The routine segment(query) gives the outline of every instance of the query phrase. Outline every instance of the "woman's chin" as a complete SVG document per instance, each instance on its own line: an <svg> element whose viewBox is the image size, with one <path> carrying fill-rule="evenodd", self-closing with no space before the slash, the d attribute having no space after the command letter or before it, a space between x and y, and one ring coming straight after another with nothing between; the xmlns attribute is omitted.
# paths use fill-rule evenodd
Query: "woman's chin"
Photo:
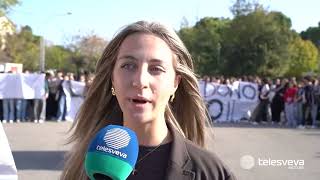
<svg viewBox="0 0 320 180"><path fill-rule="evenodd" d="M129 123L131 124L132 122L133 124L136 123L146 123L150 121L151 121L152 117L151 119L150 113L133 113L129 115L128 121L133 121Z"/></svg>

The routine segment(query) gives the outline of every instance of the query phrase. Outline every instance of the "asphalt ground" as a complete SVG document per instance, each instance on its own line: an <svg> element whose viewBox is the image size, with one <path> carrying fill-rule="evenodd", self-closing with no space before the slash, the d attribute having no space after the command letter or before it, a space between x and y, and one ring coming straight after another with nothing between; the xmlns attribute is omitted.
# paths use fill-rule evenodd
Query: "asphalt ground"
<svg viewBox="0 0 320 180"><path fill-rule="evenodd" d="M254 126L244 123L238 124L216 124L213 128L214 136L207 144L209 151L215 152L240 180L319 180L320 176L320 129L293 129L266 125ZM71 122L61 122L59 123L50 121L42 124L28 123L23 123L3 124L15 161L18 171L19 180L58 180L64 165L63 161L65 153L69 150L71 146L65 144L69 135L67 132L71 125Z"/></svg>

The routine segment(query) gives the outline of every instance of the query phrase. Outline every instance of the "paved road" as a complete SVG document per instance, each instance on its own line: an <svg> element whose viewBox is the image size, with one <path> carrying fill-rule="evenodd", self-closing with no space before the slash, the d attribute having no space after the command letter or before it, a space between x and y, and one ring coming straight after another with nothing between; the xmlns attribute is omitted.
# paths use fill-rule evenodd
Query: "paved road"
<svg viewBox="0 0 320 180"><path fill-rule="evenodd" d="M214 133L214 139L208 142L209 150L215 151L232 170L240 180L299 180L303 179L310 180L318 180L320 176L320 130L308 129L301 130L269 127L253 127L245 125L219 125L213 129ZM9 140L18 171L19 180L55 180L59 178L63 165L63 157L65 153L70 147L70 145L64 145L68 136L67 131L71 124L70 122L54 123L56 122L47 122L43 124L26 123L14 124L5 124L3 125ZM297 163L300 164L303 162L303 166L288 166L291 160L291 164Z"/></svg>

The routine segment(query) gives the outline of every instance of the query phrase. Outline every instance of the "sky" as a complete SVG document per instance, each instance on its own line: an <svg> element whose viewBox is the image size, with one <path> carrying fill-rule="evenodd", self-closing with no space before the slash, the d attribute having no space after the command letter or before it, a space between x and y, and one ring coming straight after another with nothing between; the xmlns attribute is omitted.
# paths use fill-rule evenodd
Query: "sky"
<svg viewBox="0 0 320 180"><path fill-rule="evenodd" d="M34 34L43 36L48 41L54 44L64 45L69 43L74 36L95 34L107 40L111 39L119 29L128 24L140 20L158 21L170 26L179 31L182 19L187 19L190 25L194 25L196 21L204 17L218 17L233 18L229 8L236 0L19 0L23 3L12 8L8 16L11 21L15 23L18 28L22 26L29 25L32 29ZM280 11L290 18L292 22L292 28L299 32L305 30L309 27L317 27L320 20L320 0L259 0L258 2L262 4L270 10L276 11Z"/></svg>

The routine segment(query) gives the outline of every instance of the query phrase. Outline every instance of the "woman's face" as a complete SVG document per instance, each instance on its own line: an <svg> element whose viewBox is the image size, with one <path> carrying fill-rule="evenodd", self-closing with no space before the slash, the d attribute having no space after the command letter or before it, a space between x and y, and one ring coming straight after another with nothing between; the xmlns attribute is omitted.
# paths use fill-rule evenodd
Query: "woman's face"
<svg viewBox="0 0 320 180"><path fill-rule="evenodd" d="M121 44L112 75L112 83L115 90L116 96L122 111L125 121L135 121L132 123L145 123L159 118L163 118L166 105L168 103L170 96L174 93L178 86L180 80L180 76L177 76L173 65L173 53L167 44L161 39L153 35L147 34L137 33L128 36Z"/></svg>

